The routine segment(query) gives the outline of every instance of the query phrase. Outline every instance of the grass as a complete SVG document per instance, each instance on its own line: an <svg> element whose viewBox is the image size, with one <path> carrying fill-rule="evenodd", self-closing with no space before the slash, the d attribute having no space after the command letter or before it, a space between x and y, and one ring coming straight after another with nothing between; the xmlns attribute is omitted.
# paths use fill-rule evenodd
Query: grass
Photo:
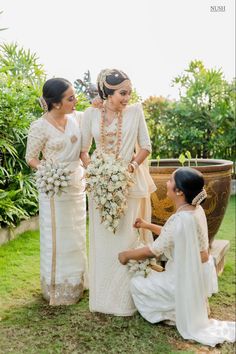
<svg viewBox="0 0 236 354"><path fill-rule="evenodd" d="M75 305L69 306L51 307L41 298L39 278L39 232L26 232L14 241L0 247L0 353L4 354L11 353L35 353L39 354L58 353L92 353L96 354L105 353L113 354L124 353L166 354L183 353L233 353L235 347L231 344L224 344L213 349L188 341L183 341L176 329L162 324L152 325L147 322L138 314L130 318L114 317L101 314L90 313L88 309L88 291L81 302ZM232 197L224 220L216 238L229 239L231 243L231 247L228 253L224 273L219 279L220 292L212 297L210 301L213 318L234 320L235 307L234 303L235 297L235 237L234 233L235 227L235 197Z"/></svg>

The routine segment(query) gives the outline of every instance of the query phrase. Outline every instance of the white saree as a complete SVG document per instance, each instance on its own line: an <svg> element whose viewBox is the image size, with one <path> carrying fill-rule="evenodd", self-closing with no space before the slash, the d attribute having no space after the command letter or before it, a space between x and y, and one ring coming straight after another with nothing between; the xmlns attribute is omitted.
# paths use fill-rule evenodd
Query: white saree
<svg viewBox="0 0 236 354"><path fill-rule="evenodd" d="M200 253L202 243L204 248L204 240L208 236L201 230L204 228L205 218L201 207L197 207L195 212L180 212L172 216L165 225L161 234L157 239L150 247L151 251L157 256L164 253L168 260L165 271L161 273L152 271L148 277L134 276L131 282L131 292L136 306L141 315L149 322L154 323L165 320L175 322L178 330L184 339L192 339L205 345L214 346L225 341L234 342L235 338L235 323L231 322L208 319L207 311L206 298L218 290L216 274L214 266L211 259L205 264L201 264ZM208 273L211 273L211 280ZM212 282L208 285L209 280Z"/></svg>
<svg viewBox="0 0 236 354"><path fill-rule="evenodd" d="M66 163L68 168L72 171L72 177L71 184L61 195L50 198L40 192L39 199L40 237L40 262L41 284L43 296L52 305L66 305L75 303L80 299L87 284L86 234L86 210L84 186L84 171L81 166L79 157L80 153L81 142L80 121L81 117L78 113L69 115L64 133L58 130L43 117L32 123L29 133L27 146L26 159L28 162L33 158L38 158L40 152L42 152L44 160L49 160Z"/></svg>
<svg viewBox="0 0 236 354"><path fill-rule="evenodd" d="M156 188L149 174L148 168L143 163L135 173L135 184L130 190L128 200L128 207L124 215L121 219L115 235L106 229L100 221L100 216L92 197L92 192L89 198L89 231L90 243L89 276L90 293L89 302L90 310L94 312L99 312L121 316L132 316L136 310L131 296L129 287L130 281L130 275L125 267L122 266L118 260L118 253L128 248L135 248L138 243L138 239L137 230L133 228L133 223L137 217L142 216L150 220L151 216L150 193L154 191ZM151 151L151 145L141 105L135 104L126 108L123 113L122 134L122 141L120 151L120 155L125 161L130 162L133 156L137 142L139 147ZM90 108L85 111L82 122L82 151L89 151L91 143L92 137L94 137L97 149L100 145L100 129L101 115L99 110L94 108ZM148 241L153 240L151 233L144 236L144 241ZM111 125L111 129L115 128Z"/></svg>
<svg viewBox="0 0 236 354"><path fill-rule="evenodd" d="M192 339L205 345L214 346L225 341L231 342L235 342L235 322L224 321L220 321L212 319L208 319L206 303L206 290L204 284L204 275L200 257L197 235L197 230L195 222L190 213L184 212L178 215L176 226L174 260L175 258L175 297L176 325L178 330L184 339Z"/></svg>

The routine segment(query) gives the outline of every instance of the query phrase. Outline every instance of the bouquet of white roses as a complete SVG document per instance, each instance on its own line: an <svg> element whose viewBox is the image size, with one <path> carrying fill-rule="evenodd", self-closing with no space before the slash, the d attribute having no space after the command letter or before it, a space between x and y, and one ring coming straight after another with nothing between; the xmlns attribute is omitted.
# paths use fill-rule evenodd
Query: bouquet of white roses
<svg viewBox="0 0 236 354"><path fill-rule="evenodd" d="M95 151L91 158L91 162L88 167L86 172L87 182L87 190L92 193L95 202L100 214L101 220L105 228L114 233L116 232L120 219L124 214L127 204L128 189L133 182L132 176L128 171L128 164L120 158L117 158L115 155L102 152Z"/></svg>
<svg viewBox="0 0 236 354"><path fill-rule="evenodd" d="M127 264L130 273L134 273L134 275L141 275L145 277L147 277L151 270L152 269L159 272L161 272L165 269L163 267L157 264L156 258L147 258L149 259L141 260L129 260L129 262Z"/></svg>
<svg viewBox="0 0 236 354"><path fill-rule="evenodd" d="M55 194L60 195L64 190L64 188L70 185L71 175L70 177L71 171L66 167L67 163L60 163L62 162L57 163L50 161L42 161L38 168L38 169L35 175L36 177L36 184L39 192L47 194L47 196L51 197L55 195Z"/></svg>

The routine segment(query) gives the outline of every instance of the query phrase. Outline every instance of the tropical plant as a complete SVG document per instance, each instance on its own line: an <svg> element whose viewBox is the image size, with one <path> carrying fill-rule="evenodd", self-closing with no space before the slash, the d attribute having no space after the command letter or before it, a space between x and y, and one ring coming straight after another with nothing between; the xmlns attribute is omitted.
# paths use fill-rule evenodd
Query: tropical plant
<svg viewBox="0 0 236 354"><path fill-rule="evenodd" d="M226 81L221 69L206 69L201 61L192 61L184 73L174 79L172 84L179 87L179 93L180 97L178 101L171 101L158 97L151 97L144 102L144 107L147 113L148 119L148 124L153 142L153 157L159 155L162 157L178 157L181 152L189 150L192 156L200 158L223 158L235 160L236 149L235 140L236 129L234 119L235 89L235 81L231 82Z"/></svg>
<svg viewBox="0 0 236 354"><path fill-rule="evenodd" d="M42 84L45 79L45 74L43 68L37 61L36 55L24 50L15 44L4 44L0 46L0 108L0 187L1 191L0 196L0 209L1 213L0 226L13 225L17 224L20 220L36 213L37 211L37 194L32 177L31 172L25 161L26 137L29 124L41 114L41 109L37 103L38 97L40 96Z"/></svg>
<svg viewBox="0 0 236 354"><path fill-rule="evenodd" d="M143 106L149 130L152 143L152 156L154 159L162 157L172 157L171 147L167 146L166 143L168 131L167 132L163 123L167 115L169 110L171 110L172 106L172 102L164 97L151 96L143 102Z"/></svg>

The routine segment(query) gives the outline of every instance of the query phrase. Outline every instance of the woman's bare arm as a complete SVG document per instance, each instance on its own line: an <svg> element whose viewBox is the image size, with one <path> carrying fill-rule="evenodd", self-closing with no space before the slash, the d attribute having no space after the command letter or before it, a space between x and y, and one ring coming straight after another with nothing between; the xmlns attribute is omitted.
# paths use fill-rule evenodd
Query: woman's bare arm
<svg viewBox="0 0 236 354"><path fill-rule="evenodd" d="M135 260L140 260L152 257L154 257L154 255L148 247L142 247L144 248L132 249L134 250L129 250L119 253L118 258L121 264L125 265L130 259Z"/></svg>

